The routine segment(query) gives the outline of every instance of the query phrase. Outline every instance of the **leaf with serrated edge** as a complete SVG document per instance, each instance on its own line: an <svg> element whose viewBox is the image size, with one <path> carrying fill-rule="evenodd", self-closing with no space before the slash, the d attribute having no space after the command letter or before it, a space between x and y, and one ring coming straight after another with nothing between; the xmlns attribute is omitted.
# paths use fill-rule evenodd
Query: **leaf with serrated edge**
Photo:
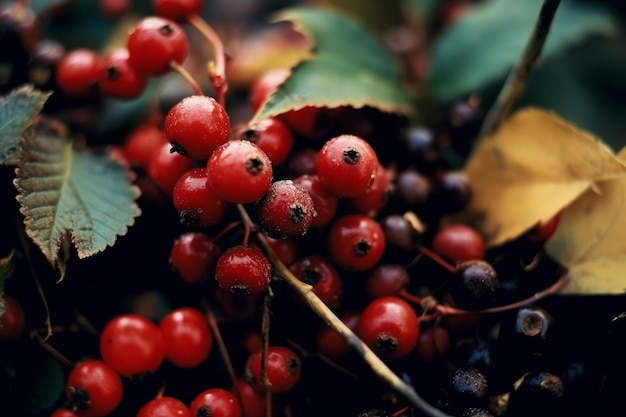
<svg viewBox="0 0 626 417"><path fill-rule="evenodd" d="M487 246L495 246L518 237L539 222L545 222L574 201L601 180L613 177L626 175L626 167L603 142L589 134L576 128L551 112L534 108L527 108L519 111L501 126L495 134L483 140L474 151L463 170L467 175L472 187L472 197L468 207L461 212L448 218L446 222L465 222L477 228L484 235Z"/></svg>
<svg viewBox="0 0 626 417"><path fill-rule="evenodd" d="M276 16L275 21L292 21L295 29L308 36L314 46L310 58L304 60L291 69L291 74L266 101L252 118L256 121L308 106L336 108L334 107L351 106L357 108L368 106L387 112L407 114L411 111L411 104L401 85L401 75L396 63L381 43L354 21L345 16L329 10L302 7L284 10Z"/></svg>
<svg viewBox="0 0 626 417"><path fill-rule="evenodd" d="M578 198L560 214L558 227L554 235L544 244L547 254L568 269L569 279L559 293L565 295L598 295L621 294L626 293L626 241L622 232L626 229L626 177L621 177L600 181Z"/></svg>
<svg viewBox="0 0 626 417"><path fill-rule="evenodd" d="M117 236L125 235L128 227L132 225L140 210L135 201L139 195L139 189L132 184L132 178L129 169L107 154L98 154L87 151L80 152L73 149L70 141L39 123L26 131L22 145L14 183L19 193L17 197L28 235L37 245L51 264L63 270L63 259L58 258L60 249L70 238L79 258L89 257L114 244Z"/></svg>
<svg viewBox="0 0 626 417"><path fill-rule="evenodd" d="M17 152L24 130L31 124L33 120L41 111L51 92L46 93L35 90L32 86L26 85L11 91L6 97L0 97L0 165L15 165Z"/></svg>

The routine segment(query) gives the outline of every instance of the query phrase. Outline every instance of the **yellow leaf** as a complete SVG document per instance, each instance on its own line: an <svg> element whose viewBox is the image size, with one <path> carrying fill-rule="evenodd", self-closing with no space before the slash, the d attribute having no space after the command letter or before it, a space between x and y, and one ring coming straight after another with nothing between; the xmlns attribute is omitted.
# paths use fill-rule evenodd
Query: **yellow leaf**
<svg viewBox="0 0 626 417"><path fill-rule="evenodd" d="M468 223L477 228L484 236L488 246L495 246L518 237L539 222L547 221L592 187L598 181L626 173L626 167L602 141L578 129L551 112L534 108L527 108L519 111L500 127L495 134L483 140L469 159L464 169L472 186L473 194L469 207L454 217L453 221Z"/></svg>
<svg viewBox="0 0 626 417"><path fill-rule="evenodd" d="M596 295L619 294L626 292L626 240L623 233L626 228L626 177L622 177L601 181L587 191L561 213L558 227L554 235L546 242L545 249L550 256L569 269L569 280L559 292L561 294Z"/></svg>

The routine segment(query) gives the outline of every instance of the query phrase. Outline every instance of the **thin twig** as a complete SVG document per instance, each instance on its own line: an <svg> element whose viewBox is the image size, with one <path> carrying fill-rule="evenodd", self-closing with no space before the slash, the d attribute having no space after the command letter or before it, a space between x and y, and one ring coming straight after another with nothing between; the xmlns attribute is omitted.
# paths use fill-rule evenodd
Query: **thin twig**
<svg viewBox="0 0 626 417"><path fill-rule="evenodd" d="M74 363L52 346L48 343L47 338L42 337L38 330L36 329L31 332L30 337L38 342L41 347L57 360L70 368L74 368Z"/></svg>
<svg viewBox="0 0 626 417"><path fill-rule="evenodd" d="M197 95L204 95L204 93L199 85L192 75L189 72L186 68L177 62L172 60L169 63L170 68L182 76L185 80L192 88Z"/></svg>
<svg viewBox="0 0 626 417"><path fill-rule="evenodd" d="M479 135L479 140L495 132L504 119L509 115L513 107L521 96L525 89L531 73L535 67L539 56L550 31L552 23L561 0L544 0L533 30L522 55L516 66L510 72L494 104L489 111L481 128Z"/></svg>

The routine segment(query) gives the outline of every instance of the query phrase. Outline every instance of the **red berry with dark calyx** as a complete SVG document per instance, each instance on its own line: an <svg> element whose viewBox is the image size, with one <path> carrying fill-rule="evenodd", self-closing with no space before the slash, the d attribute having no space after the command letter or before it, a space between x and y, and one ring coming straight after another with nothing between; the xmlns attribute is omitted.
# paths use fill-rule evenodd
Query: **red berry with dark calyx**
<svg viewBox="0 0 626 417"><path fill-rule="evenodd" d="M187 56L189 48L187 36L180 25L172 20L157 16L148 16L140 20L130 31L127 42L130 63L137 71L148 76L160 76L169 71L171 62L181 64Z"/></svg>
<svg viewBox="0 0 626 417"><path fill-rule="evenodd" d="M211 227L220 224L227 216L232 206L231 204L219 198L214 191L208 184L208 178L204 167L192 168L181 176L174 187L172 194L173 203L180 216L181 223L191 227Z"/></svg>
<svg viewBox="0 0 626 417"><path fill-rule="evenodd" d="M236 138L253 142L263 150L272 162L273 166L279 166L286 162L294 145L293 135L286 125L279 119L274 117L261 120L245 127L241 127L237 133Z"/></svg>
<svg viewBox="0 0 626 417"><path fill-rule="evenodd" d="M181 307L167 313L160 322L159 326L163 334L165 343L165 358L180 368L191 368L196 367L203 363L210 354L213 344L213 336L204 315L200 310L190 307Z"/></svg>
<svg viewBox="0 0 626 417"><path fill-rule="evenodd" d="M199 284L208 282L213 277L218 259L222 252L220 247L206 233L196 231L181 234L173 243L170 255L169 261L173 268L184 281L191 284Z"/></svg>
<svg viewBox="0 0 626 417"><path fill-rule="evenodd" d="M151 157L147 169L147 173L149 177L167 196L172 197L174 189L179 179L187 172L194 168L198 167L195 161L182 155L171 151L171 145L168 143L163 143Z"/></svg>
<svg viewBox="0 0 626 417"><path fill-rule="evenodd" d="M125 49L116 49L111 51L103 57L99 71L98 78L98 85L101 92L105 95L113 98L122 99L134 99L140 96L144 92L147 82L147 77L143 74L139 72L130 64L128 51Z"/></svg>
<svg viewBox="0 0 626 417"><path fill-rule="evenodd" d="M123 392L123 386L121 376L110 365L101 360L94 359L90 359L77 363L71 370L66 380L65 389L66 398L70 406L78 417L103 417L108 415L117 409L122 400Z"/></svg>
<svg viewBox="0 0 626 417"><path fill-rule="evenodd" d="M258 294L265 290L270 283L272 275L272 267L271 263L265 254L259 250L250 246L239 245L227 248L219 258L216 267L215 277L220 287L232 293L241 295Z"/></svg>
<svg viewBox="0 0 626 417"><path fill-rule="evenodd" d="M419 336L419 319L412 306L401 298L396 296L384 296L371 301L362 311L356 331L357 335L378 355L385 360L401 359L415 349Z"/></svg>
<svg viewBox="0 0 626 417"><path fill-rule="evenodd" d="M267 156L258 146L251 142L242 140L235 140L224 143L216 149L207 162L207 173L210 185L219 197L226 201L237 204L245 204L255 202L268 192L272 184L273 172L271 161Z"/></svg>
<svg viewBox="0 0 626 417"><path fill-rule="evenodd" d="M317 214L312 220L311 227L321 228L329 224L335 217L338 205L338 197L327 190L320 184L319 179L316 175L311 175L305 174L294 178L293 182L302 187L308 192L313 202L314 207Z"/></svg>
<svg viewBox="0 0 626 417"><path fill-rule="evenodd" d="M267 192L261 199L257 201L255 209L258 222L261 228L266 234L279 239L294 238L302 236L308 231L317 213L314 207L313 201L307 190L290 180L280 180L271 184L270 188Z"/></svg>
<svg viewBox="0 0 626 417"><path fill-rule="evenodd" d="M266 352L267 356L267 365L266 372L269 383L269 390L273 393L281 393L289 391L296 385L300 378L302 370L300 357L294 351L287 347L274 345L276 346L269 346ZM244 377L257 391L262 392L266 391L266 388L261 377L261 369L263 352L259 351L250 355L245 365L244 372Z"/></svg>
<svg viewBox="0 0 626 417"><path fill-rule="evenodd" d="M141 407L136 416L137 417L192 417L189 408L180 400L176 398L167 396L153 398Z"/></svg>
<svg viewBox="0 0 626 417"><path fill-rule="evenodd" d="M72 96L80 96L88 93L97 86L101 65L101 60L99 55L96 51L86 48L79 48L67 52L60 60L57 65L55 76L58 87L65 93Z"/></svg>
<svg viewBox="0 0 626 417"><path fill-rule="evenodd" d="M377 221L370 217L362 214L347 214L335 220L329 227L326 240L329 257L341 268L351 271L365 271L377 265L385 252L386 240L383 230Z"/></svg>
<svg viewBox="0 0 626 417"><path fill-rule="evenodd" d="M294 262L289 269L297 278L313 287L313 291L324 303L330 307L338 307L340 303L343 292L343 283L339 273L330 260L325 257L318 255L310 255Z"/></svg>
<svg viewBox="0 0 626 417"><path fill-rule="evenodd" d="M327 141L322 147L318 154L316 162L316 173L322 186L339 197L357 197L366 192L375 178L379 163L376 153L369 143L359 137L351 135L341 135Z"/></svg>
<svg viewBox="0 0 626 417"><path fill-rule="evenodd" d="M178 22L182 22L186 20L188 16L194 15L202 11L203 4L203 0L152 0L152 4L156 14L162 17L170 19Z"/></svg>
<svg viewBox="0 0 626 417"><path fill-rule="evenodd" d="M350 202L351 206L358 212L374 217L386 206L392 191L392 187L386 169L379 163L374 180L364 193L357 197L351 199Z"/></svg>
<svg viewBox="0 0 626 417"><path fill-rule="evenodd" d="M193 400L190 407L190 415L201 417L241 417L242 410L239 401L234 393L229 390L221 388L209 388L196 396Z"/></svg>
<svg viewBox="0 0 626 417"><path fill-rule="evenodd" d="M206 161L217 147L227 142L231 133L230 120L226 110L212 97L200 95L193 95L184 98L172 107L167 114L164 123L164 130L165 134L172 145L172 150L193 159L200 161Z"/></svg>

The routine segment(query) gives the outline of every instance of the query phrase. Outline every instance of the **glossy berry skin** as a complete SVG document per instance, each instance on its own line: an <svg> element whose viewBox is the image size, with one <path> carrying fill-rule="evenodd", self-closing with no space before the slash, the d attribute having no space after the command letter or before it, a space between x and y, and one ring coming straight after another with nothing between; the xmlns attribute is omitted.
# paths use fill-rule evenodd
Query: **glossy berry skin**
<svg viewBox="0 0 626 417"><path fill-rule="evenodd" d="M217 225L225 219L233 205L219 198L208 184L208 179L205 167L198 167L185 172L177 181L172 192L173 203L180 216L181 223L192 227L211 227Z"/></svg>
<svg viewBox="0 0 626 417"><path fill-rule="evenodd" d="M203 0L153 0L152 3L155 13L160 16L166 18L179 22L183 21L190 15L198 14L202 9L203 5Z"/></svg>
<svg viewBox="0 0 626 417"><path fill-rule="evenodd" d="M270 283L272 275L272 266L268 258L259 250L254 247L239 245L227 248L217 261L215 278L220 287L233 293L242 295L257 294L265 290Z"/></svg>
<svg viewBox="0 0 626 417"><path fill-rule="evenodd" d="M164 316L159 325L165 342L165 358L180 368L192 368L197 366L204 362L209 355L211 351L213 343L213 337L203 313L198 309L190 307L182 307L171 311Z"/></svg>
<svg viewBox="0 0 626 417"><path fill-rule="evenodd" d="M436 253L450 261L455 262L460 262L484 259L486 248L483 237L473 228L464 224L449 224L440 228L433 237L432 248Z"/></svg>
<svg viewBox="0 0 626 417"><path fill-rule="evenodd" d="M296 238L306 234L317 214L313 201L307 190L290 180L280 180L271 184L270 188L267 192L261 199L257 201L255 208L257 221L261 228L266 234L279 239Z"/></svg>
<svg viewBox="0 0 626 417"><path fill-rule="evenodd" d="M401 298L396 296L379 297L371 302L362 310L356 331L357 335L378 355L385 360L401 359L415 349L419 336L419 319L412 306Z"/></svg>
<svg viewBox="0 0 626 417"><path fill-rule="evenodd" d="M171 61L182 64L188 53L189 47L187 36L180 25L172 20L157 16L148 16L139 21L129 33L127 45L131 65L139 72L148 76L160 76L169 71Z"/></svg>
<svg viewBox="0 0 626 417"><path fill-rule="evenodd" d="M76 408L75 414L79 417L102 417L107 415L114 411L121 403L123 392L123 386L121 377L112 367L102 360L91 359L77 363L70 372L66 380L65 391L67 399L71 406Z"/></svg>
<svg viewBox="0 0 626 417"><path fill-rule="evenodd" d="M124 49L115 49L106 54L102 59L98 77L98 85L101 92L105 95L113 98L122 99L133 99L139 97L143 92L147 83L147 77L139 72L130 64L128 51Z"/></svg>
<svg viewBox="0 0 626 417"><path fill-rule="evenodd" d="M356 211L374 217L385 207L389 199L392 189L387 173L384 167L379 162L375 177L373 181L364 193L350 200L350 204L354 209Z"/></svg>
<svg viewBox="0 0 626 417"><path fill-rule="evenodd" d="M173 191L178 181L184 174L192 169L197 167L196 163L191 159L175 152L171 152L171 145L168 143L164 143L157 149L151 157L148 164L147 171L148 176L157 186L161 190L169 197L173 197Z"/></svg>
<svg viewBox="0 0 626 417"><path fill-rule="evenodd" d="M172 107L167 114L164 123L164 131L174 151L196 160L206 161L217 147L228 141L231 130L229 117L224 108L212 97L200 95L192 95L184 98Z"/></svg>
<svg viewBox="0 0 626 417"><path fill-rule="evenodd" d="M294 239L277 239L267 235L265 235L267 243L273 252L284 265L288 266L292 264L299 256L300 250L297 241Z"/></svg>
<svg viewBox="0 0 626 417"><path fill-rule="evenodd" d="M327 258L319 255L310 255L298 260L288 267L289 269L297 278L313 287L313 291L324 303L330 307L338 307L340 303L343 292L343 282L338 271Z"/></svg>
<svg viewBox="0 0 626 417"><path fill-rule="evenodd" d="M125 138L123 145L123 149L124 155L132 167L138 168L146 170L151 158L159 148L168 142L166 137L162 129L153 123L146 123L138 126Z"/></svg>
<svg viewBox="0 0 626 417"><path fill-rule="evenodd" d="M437 325L432 325L425 328L421 329L418 341L416 347L416 352L420 359L425 363L433 363L438 360L445 357L449 351L451 346L451 340L450 333L447 328Z"/></svg>
<svg viewBox="0 0 626 417"><path fill-rule="evenodd" d="M238 378L236 381L236 385L230 390L234 393L239 392L241 399L242 417L266 417L267 403L265 394L257 391L243 378Z"/></svg>
<svg viewBox="0 0 626 417"><path fill-rule="evenodd" d="M235 140L224 143L216 149L207 162L207 173L210 185L219 197L228 202L244 204L255 202L259 199L269 190L272 183L273 171L271 161L267 156L258 146L251 142L243 140Z"/></svg>
<svg viewBox="0 0 626 417"><path fill-rule="evenodd" d="M391 264L386 263L378 265L368 272L365 283L365 291L372 299L380 297L393 295L395 296L400 295L400 292L408 287L410 281L410 277L405 266L400 264Z"/></svg>
<svg viewBox="0 0 626 417"><path fill-rule="evenodd" d="M0 317L0 341L14 341L19 339L23 334L25 326L25 315L21 303L13 297L7 294L3 294L2 296L4 304L4 312Z"/></svg>
<svg viewBox="0 0 626 417"><path fill-rule="evenodd" d="M294 145L293 135L286 125L278 118L266 118L239 130L236 137L239 139L251 141L261 148L266 154L271 161L274 167L281 165L286 162Z"/></svg>
<svg viewBox="0 0 626 417"><path fill-rule="evenodd" d="M298 355L288 347L276 345L274 346L269 346L267 350L267 377L270 383L270 391L273 393L282 393L288 391L294 387L299 380L301 375L301 361ZM244 370L244 377L258 392L264 392L265 388L261 376L262 350L251 354L248 358Z"/></svg>
<svg viewBox="0 0 626 417"><path fill-rule="evenodd" d="M309 194L313 202L314 207L317 214L312 220L311 227L321 228L329 224L334 219L338 205L338 197L328 191L320 184L319 179L316 175L311 175L305 174L293 179L294 183L304 188Z"/></svg>
<svg viewBox="0 0 626 417"><path fill-rule="evenodd" d="M109 321L102 330L100 336L100 353L105 362L122 375L129 377L138 376L153 373L160 367L165 357L165 342L160 328L146 317L135 314L128 313L118 315Z"/></svg>
<svg viewBox="0 0 626 417"><path fill-rule="evenodd" d="M316 161L316 173L322 186L339 197L357 197L366 192L375 177L379 164L377 156L373 148L365 140L353 135L341 135L327 141L319 151Z"/></svg>
<svg viewBox="0 0 626 417"><path fill-rule="evenodd" d="M136 415L136 417L191 417L189 408L181 401L173 397L164 396L154 398L142 406Z"/></svg>
<svg viewBox="0 0 626 417"><path fill-rule="evenodd" d="M217 261L222 252L220 248L207 234L201 232L194 231L181 234L174 242L170 254L169 262L184 282L192 284L199 284L207 282L214 274Z"/></svg>
<svg viewBox="0 0 626 417"><path fill-rule="evenodd" d="M346 270L353 271L365 271L375 266L381 259L386 247L386 239L382 228L377 221L368 216L360 214L347 214L337 219L329 228L326 238L328 254L335 264Z"/></svg>
<svg viewBox="0 0 626 417"><path fill-rule="evenodd" d="M65 93L72 96L79 96L87 93L94 88L97 84L101 64L100 57L96 51L85 48L79 48L67 52L59 61L56 68L55 76L58 87Z"/></svg>
<svg viewBox="0 0 626 417"><path fill-rule="evenodd" d="M499 284L498 274L492 265L488 262L481 260L472 260L457 264L449 285L449 293L457 306L460 308L468 310L479 310L488 307L494 300Z"/></svg>
<svg viewBox="0 0 626 417"><path fill-rule="evenodd" d="M191 416L195 416L202 417L206 416L215 417L241 417L241 406L235 394L228 390L220 388L210 388L198 394L193 400L190 407L190 412Z"/></svg>
<svg viewBox="0 0 626 417"><path fill-rule="evenodd" d="M333 358L340 358L345 356L351 351L352 347L346 342L344 338L331 327L327 325L323 325L317 333L316 344L317 348L321 353ZM342 322L351 330L355 333L360 316L360 313L356 311L346 311L339 316Z"/></svg>
<svg viewBox="0 0 626 417"><path fill-rule="evenodd" d="M287 162L287 167L288 175L294 179L304 175L316 175L316 163L318 152L318 150L311 148L304 148L302 149L298 149L294 151Z"/></svg>
<svg viewBox="0 0 626 417"><path fill-rule="evenodd" d="M258 76L253 82L250 88L250 96L249 98L251 110L256 113L273 92L288 78L290 71L288 68L278 68L276 69L272 69L265 72Z"/></svg>

